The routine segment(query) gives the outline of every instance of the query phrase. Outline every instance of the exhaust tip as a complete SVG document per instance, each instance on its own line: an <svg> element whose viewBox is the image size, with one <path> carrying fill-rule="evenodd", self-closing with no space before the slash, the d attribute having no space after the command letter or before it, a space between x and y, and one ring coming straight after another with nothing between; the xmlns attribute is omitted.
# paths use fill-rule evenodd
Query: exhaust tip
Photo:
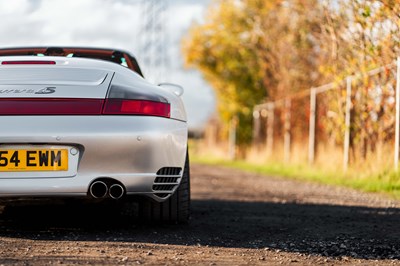
<svg viewBox="0 0 400 266"><path fill-rule="evenodd" d="M123 196L125 192L124 188L120 185L119 184L115 184L111 186L110 186L109 190L109 194L112 199L119 199Z"/></svg>
<svg viewBox="0 0 400 266"><path fill-rule="evenodd" d="M106 196L108 191L108 187L107 186L104 182L100 181L95 181L97 182L93 182L89 189L90 195L94 198L102 198Z"/></svg>

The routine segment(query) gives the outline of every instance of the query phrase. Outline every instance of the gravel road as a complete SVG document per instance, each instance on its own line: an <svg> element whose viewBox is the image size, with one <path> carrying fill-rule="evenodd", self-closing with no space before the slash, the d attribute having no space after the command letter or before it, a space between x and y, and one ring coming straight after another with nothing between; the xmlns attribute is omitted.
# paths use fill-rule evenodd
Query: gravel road
<svg viewBox="0 0 400 266"><path fill-rule="evenodd" d="M107 206L43 204L2 207L0 218L0 264L34 265L53 264L164 265L247 265L278 264L309 265L321 264L328 265L356 264L365 265L392 265L400 263L400 203L382 195L363 193L348 189L246 173L226 168L193 164L192 169L192 217L189 225L147 225L139 222L134 215L121 214L115 206Z"/></svg>

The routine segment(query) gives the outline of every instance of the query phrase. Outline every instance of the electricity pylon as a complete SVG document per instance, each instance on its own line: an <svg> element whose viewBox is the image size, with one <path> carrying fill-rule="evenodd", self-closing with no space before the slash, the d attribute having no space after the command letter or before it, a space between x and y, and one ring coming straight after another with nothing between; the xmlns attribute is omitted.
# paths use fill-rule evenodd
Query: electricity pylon
<svg viewBox="0 0 400 266"><path fill-rule="evenodd" d="M142 16L143 16L140 34L141 38L141 42L139 58L142 62L141 63L145 77L150 81L155 83L157 82L166 81L167 67L169 63L167 53L168 42L167 31L167 16L168 0L142 0L141 4Z"/></svg>

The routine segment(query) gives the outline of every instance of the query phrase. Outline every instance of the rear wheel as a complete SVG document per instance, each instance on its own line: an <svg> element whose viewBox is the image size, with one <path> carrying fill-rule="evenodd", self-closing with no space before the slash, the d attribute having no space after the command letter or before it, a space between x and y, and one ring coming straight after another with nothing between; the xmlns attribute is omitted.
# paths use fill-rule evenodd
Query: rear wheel
<svg viewBox="0 0 400 266"><path fill-rule="evenodd" d="M139 207L139 213L141 218L145 221L159 223L157 222L176 223L187 223L189 219L190 211L190 178L189 157L187 153L181 182L178 188L175 192L169 199L164 202L157 202L151 199L146 198L141 200Z"/></svg>

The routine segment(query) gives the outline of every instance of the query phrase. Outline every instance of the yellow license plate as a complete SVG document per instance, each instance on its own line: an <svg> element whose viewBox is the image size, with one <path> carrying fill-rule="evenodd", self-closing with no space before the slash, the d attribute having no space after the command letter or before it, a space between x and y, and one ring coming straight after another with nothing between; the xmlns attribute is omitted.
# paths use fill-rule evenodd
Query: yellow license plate
<svg viewBox="0 0 400 266"><path fill-rule="evenodd" d="M4 150L0 149L0 172L17 172L40 171L68 171L68 149L32 149Z"/></svg>

